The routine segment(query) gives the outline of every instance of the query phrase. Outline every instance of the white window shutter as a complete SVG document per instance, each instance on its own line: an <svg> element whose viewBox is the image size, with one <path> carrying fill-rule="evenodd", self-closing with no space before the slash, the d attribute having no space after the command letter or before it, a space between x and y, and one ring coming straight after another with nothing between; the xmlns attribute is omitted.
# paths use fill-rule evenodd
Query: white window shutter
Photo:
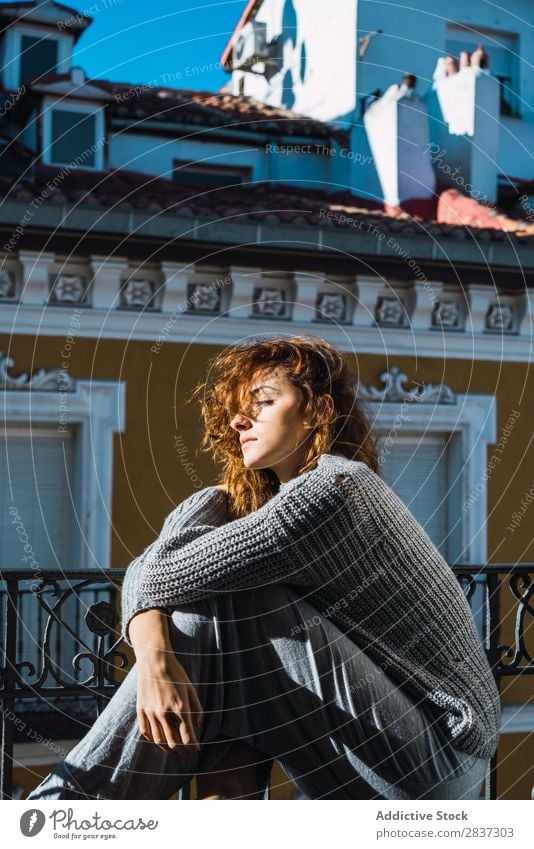
<svg viewBox="0 0 534 849"><path fill-rule="evenodd" d="M381 473L384 479L401 498L430 537L443 556L447 559L447 537L449 530L447 503L448 499L448 465L444 437L414 438L398 437L391 446L385 444L383 436L379 442L379 454L383 459Z"/></svg>
<svg viewBox="0 0 534 849"><path fill-rule="evenodd" d="M55 429L8 426L4 429L0 457L0 564L2 568L10 566L28 570L29 576L41 569L58 566L65 568L75 567L73 546L75 517L73 468L74 452L72 431L59 434ZM35 563L30 559L23 561L23 557L34 557Z"/></svg>

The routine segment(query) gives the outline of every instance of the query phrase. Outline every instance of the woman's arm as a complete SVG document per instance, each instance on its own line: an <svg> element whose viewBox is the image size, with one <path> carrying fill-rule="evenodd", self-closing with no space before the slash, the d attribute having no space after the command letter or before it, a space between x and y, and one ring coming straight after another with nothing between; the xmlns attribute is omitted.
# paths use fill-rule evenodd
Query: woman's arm
<svg viewBox="0 0 534 849"><path fill-rule="evenodd" d="M164 655L168 651L172 651L168 631L167 616L164 611L155 608L139 612L133 617L129 625L130 640L138 663L146 657L150 658L160 654Z"/></svg>
<svg viewBox="0 0 534 849"><path fill-rule="evenodd" d="M196 691L185 670L175 655L170 642L166 615L162 610L150 609L135 615L130 623L130 635L136 656L137 676L137 715L140 733L165 751L171 750L200 751L194 725L201 721L203 710Z"/></svg>
<svg viewBox="0 0 534 849"><path fill-rule="evenodd" d="M194 493L178 505L166 518L158 539L149 545L141 555L134 559L128 567L122 584L121 597L121 634L126 643L132 645L129 633L129 624L133 616L140 611L163 605L152 604L141 594L140 583L144 561L163 538L175 537L177 546L186 542L227 521L227 499L220 494L224 487L217 487L208 487ZM192 528L201 528L202 530L194 531L182 536L183 531Z"/></svg>
<svg viewBox="0 0 534 849"><path fill-rule="evenodd" d="M192 538L187 541L187 529L176 537L171 534L156 541L142 564L140 572L140 594L150 606L172 606L205 598L216 592L259 587L272 583L281 582L314 586L314 563L328 556L339 540L337 524L347 529L347 495L338 487L333 470L317 468L299 476L257 511L217 528L199 527L190 530Z"/></svg>

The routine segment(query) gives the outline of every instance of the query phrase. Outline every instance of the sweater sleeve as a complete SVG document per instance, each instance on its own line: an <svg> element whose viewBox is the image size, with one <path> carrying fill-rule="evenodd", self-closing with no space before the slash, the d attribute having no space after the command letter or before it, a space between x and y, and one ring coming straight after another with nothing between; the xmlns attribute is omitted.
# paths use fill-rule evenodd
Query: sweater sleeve
<svg viewBox="0 0 534 849"><path fill-rule="evenodd" d="M126 570L121 589L121 635L127 644L131 645L128 633L128 626L131 619L137 612L159 606L143 595L140 584L145 560L162 541L170 538L174 539L177 546L182 545L224 523L227 519L226 495L214 487L207 487L194 493L179 504L166 518L158 538L146 548L144 552L133 560Z"/></svg>
<svg viewBox="0 0 534 849"><path fill-rule="evenodd" d="M145 598L149 598L153 606L172 606L199 600L228 591L259 587L278 582L315 586L314 565L328 557L339 541L336 532L336 513L346 507L347 497L337 485L334 473L316 468L294 479L258 510L221 527L210 529L184 544L184 535L157 540L141 564L140 589Z"/></svg>

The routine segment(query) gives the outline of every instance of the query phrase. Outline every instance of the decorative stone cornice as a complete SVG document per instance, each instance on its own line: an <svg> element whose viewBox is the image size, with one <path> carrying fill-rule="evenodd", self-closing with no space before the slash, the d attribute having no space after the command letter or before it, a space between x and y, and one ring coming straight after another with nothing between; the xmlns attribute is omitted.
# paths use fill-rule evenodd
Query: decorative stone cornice
<svg viewBox="0 0 534 849"><path fill-rule="evenodd" d="M48 391L61 390L62 392L75 390L75 381L66 372L59 369L54 369L50 370L40 369L31 376L25 373L15 376L8 374L8 372L14 365L15 361L10 357L4 357L0 350L0 389L9 390L31 390Z"/></svg>
<svg viewBox="0 0 534 849"><path fill-rule="evenodd" d="M384 385L383 387L367 386L358 381L356 387L357 394L361 399L376 402L394 402L413 401L427 403L456 404L456 395L445 383L433 384L419 384L415 381L410 381L417 384L414 388L407 389L404 384L410 379L395 366L391 366L379 375L379 379Z"/></svg>

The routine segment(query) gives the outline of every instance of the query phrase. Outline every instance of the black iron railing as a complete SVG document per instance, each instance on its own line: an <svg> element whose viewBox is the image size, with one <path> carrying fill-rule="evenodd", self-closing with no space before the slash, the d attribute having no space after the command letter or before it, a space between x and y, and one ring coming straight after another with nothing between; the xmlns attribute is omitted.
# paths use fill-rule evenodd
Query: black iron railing
<svg viewBox="0 0 534 849"><path fill-rule="evenodd" d="M15 741L31 741L34 735L27 732L38 729L42 737L82 737L88 721L76 726L76 715L86 720L88 714L99 715L122 681L117 675L129 667L129 656L120 649L122 640L115 632L121 581L126 570L41 570L37 580L21 569L3 569L0 586L0 620L2 627L0 670L1 727L0 798L12 798L13 749ZM68 713L73 716L70 724L60 706L69 698Z"/></svg>
<svg viewBox="0 0 534 849"><path fill-rule="evenodd" d="M92 701L96 718L117 689L128 670L130 661L117 630L117 616L121 584L125 570L42 570L37 581L21 569L5 569L0 576L0 610L1 632L0 651L1 750L0 799L12 799L14 743L30 724L23 718L32 715L32 721L49 730L49 737L58 736L53 717L59 703L69 697L77 700L71 708L74 721L80 705ZM484 644L497 683L503 676L534 675L534 564L493 564L484 566L458 565L452 567L472 607L476 622L484 614ZM485 797L497 799L497 755L492 759L485 784ZM65 737L65 712L63 710L59 736ZM179 798L189 798L189 790L184 787ZM81 732L70 735L79 738L86 732L86 721Z"/></svg>

